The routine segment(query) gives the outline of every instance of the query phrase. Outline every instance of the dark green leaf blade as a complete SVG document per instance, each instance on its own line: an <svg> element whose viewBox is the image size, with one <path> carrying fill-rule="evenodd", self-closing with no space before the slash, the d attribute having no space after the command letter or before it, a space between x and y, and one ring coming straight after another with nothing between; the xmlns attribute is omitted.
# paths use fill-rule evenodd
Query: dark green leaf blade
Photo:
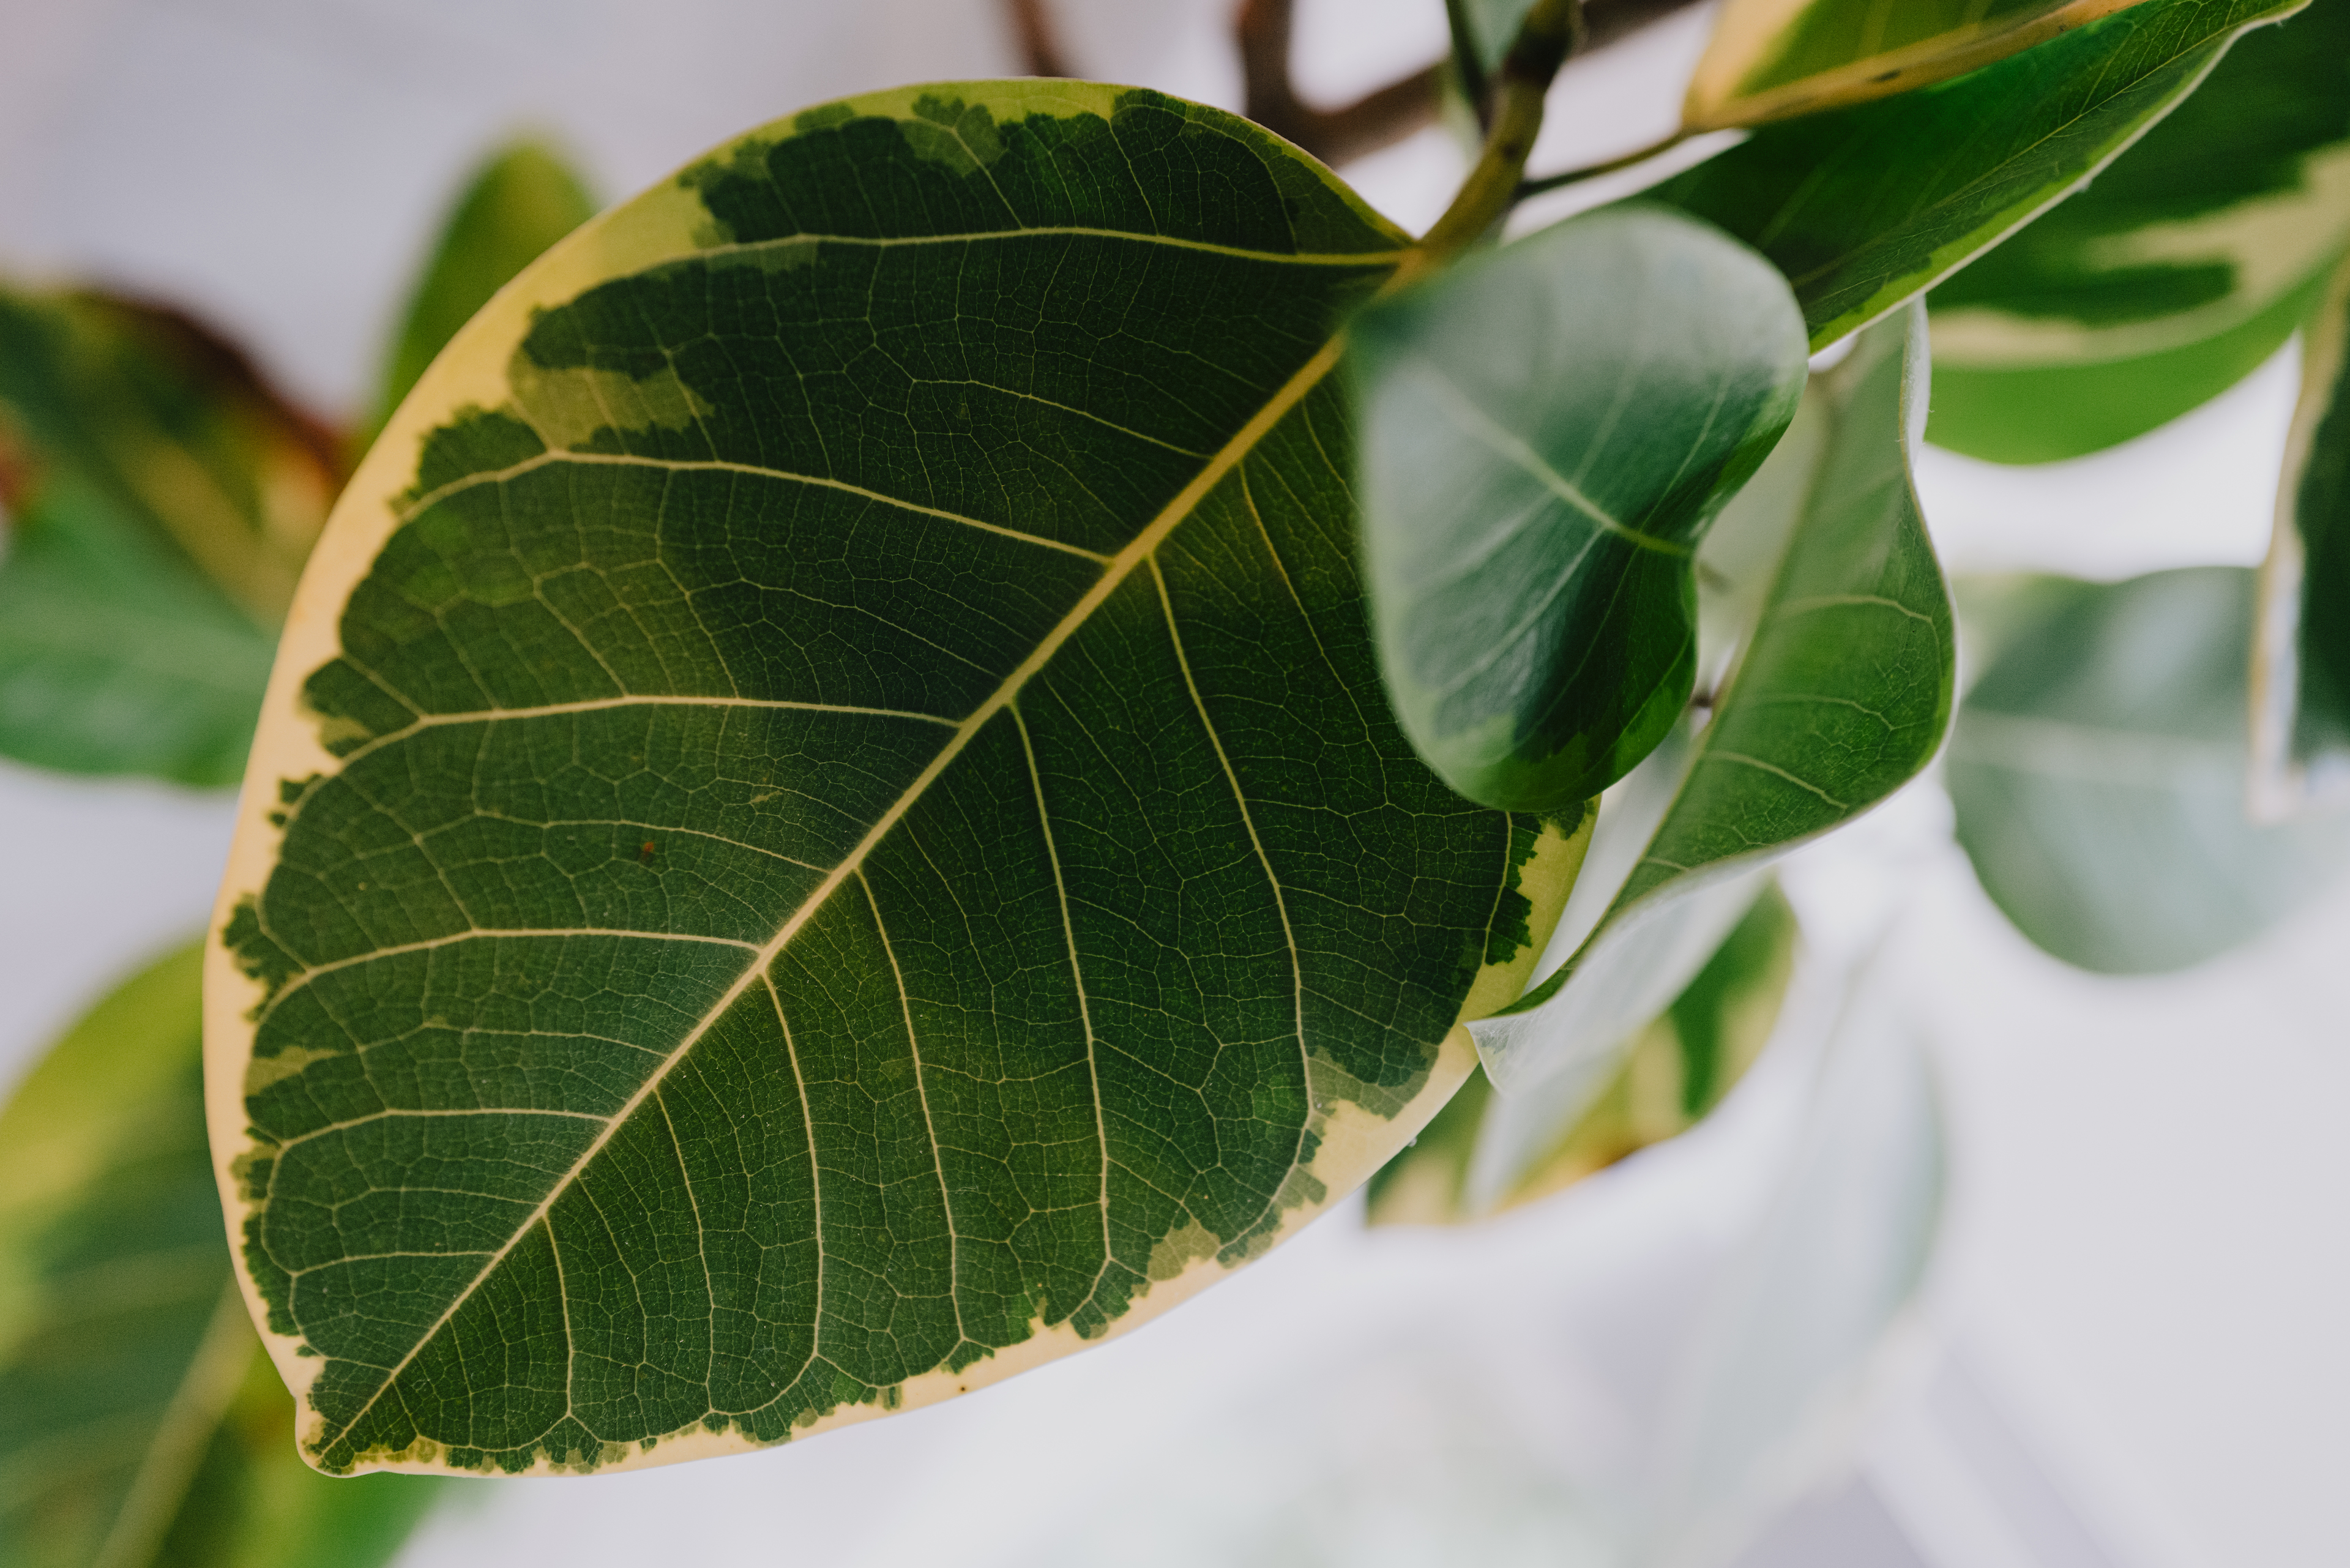
<svg viewBox="0 0 2350 1568"><path fill-rule="evenodd" d="M1222 1276L1369 1175L1467 1075L1474 1051L1456 1020L1516 994L1554 921L1575 852L1558 831L1461 803L1416 760L1381 703L1354 558L1349 414L1332 384L1338 321L1400 265L1406 242L1321 168L1244 120L1144 91L1032 80L914 88L817 109L745 138L592 223L521 275L436 359L345 493L273 676L209 973L214 1130L273 1354L305 1401L305 1451L325 1469L578 1469L726 1452L959 1393L1083 1345Z"/></svg>
<svg viewBox="0 0 2350 1568"><path fill-rule="evenodd" d="M2350 851L2350 822L2335 816L2272 827L2256 826L2247 810L2247 653L2252 630L2254 574L2242 568L2208 567L2159 573L2111 587L2078 584L2035 623L2017 630L1969 695L1955 732L1947 774L1960 837L1987 892L2026 937L2060 960L2103 973L2145 973L2180 968L2217 955L2282 918L2339 874Z"/></svg>
<svg viewBox="0 0 2350 1568"><path fill-rule="evenodd" d="M1895 99L1766 127L1745 143L1649 192L1718 223L1764 251L1792 280L1816 349L1835 341L1957 271L2095 174L2190 92L2241 31L2296 11L2307 0L2150 0L1959 79Z"/></svg>
<svg viewBox="0 0 2350 1568"><path fill-rule="evenodd" d="M2303 349L2303 382L2280 481L2279 511L2267 563L2261 576L2251 680L2253 770L2252 802L2256 815L2276 819L2339 804L2350 781L2350 257L2336 267L2310 320Z"/></svg>
<svg viewBox="0 0 2350 1568"><path fill-rule="evenodd" d="M293 1406L266 1365L235 1283L205 1142L200 1069L200 949L191 946L128 981L68 1033L0 1112L0 1568L367 1568L389 1560L436 1494L437 1482L405 1477L342 1486L312 1474L293 1448Z"/></svg>
<svg viewBox="0 0 2350 1568"><path fill-rule="evenodd" d="M1936 289L1931 299L1937 386L1929 440L1994 462L2043 462L2080 455L2142 434L2225 390L2279 348L2314 305L2334 258L2350 244L2350 5L2321 0L2276 26L2258 28L2237 41L2193 94L2082 191Z"/></svg>
<svg viewBox="0 0 2350 1568"><path fill-rule="evenodd" d="M1657 805L1624 802L1638 855L1587 936L1557 972L1503 1013L1471 1026L1488 1072L1506 1093L1569 1071L1603 1076L1608 1052L1681 986L1746 905L1738 881L1772 858L1860 815L1915 776L1933 756L1950 722L1956 645L1949 597L1909 479L1909 461L1922 420L1927 366L1922 308L1872 328L1841 366L1815 380L1804 414L1756 484L1765 494L1796 493L1802 504L1751 641L1707 722L1687 740L1686 757L1662 748L1643 784ZM1780 462L1811 466L1808 485L1788 487L1770 472ZM1608 836L1611 802L1603 805L1598 836Z"/></svg>
<svg viewBox="0 0 2350 1568"><path fill-rule="evenodd" d="M386 369L369 431L378 431L448 340L505 284L557 241L594 216L598 205L581 178L553 149L526 139L494 154L475 171L446 221L435 250L413 289Z"/></svg>
<svg viewBox="0 0 2350 1568"><path fill-rule="evenodd" d="M1688 701L1697 667L1693 555L1715 513L1755 471L1791 420L1805 373L1802 327L1783 280L1751 250L1674 213L1628 206L1563 223L1372 306L1353 324L1348 365L1365 425L1361 481L1365 556L1387 690L1416 748L1448 783L1472 800L1509 810L1558 813L1598 794L1654 749Z"/></svg>

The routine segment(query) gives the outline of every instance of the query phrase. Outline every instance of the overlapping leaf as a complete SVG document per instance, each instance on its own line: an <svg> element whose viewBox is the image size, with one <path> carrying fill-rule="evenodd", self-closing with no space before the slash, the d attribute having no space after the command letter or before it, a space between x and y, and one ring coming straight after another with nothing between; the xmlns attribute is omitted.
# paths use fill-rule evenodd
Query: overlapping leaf
<svg viewBox="0 0 2350 1568"><path fill-rule="evenodd" d="M1386 686L1414 746L1448 782L1468 797L1505 809L1560 813L1599 793L1652 751L1688 701L1697 667L1693 556L1716 512L1761 463L1791 419L1805 370L1802 327L1783 280L1751 250L1676 213L1630 206L1563 223L1378 304L1353 326L1349 367L1364 421L1363 546Z"/></svg>
<svg viewBox="0 0 2350 1568"><path fill-rule="evenodd" d="M250 1328L222 1231L216 1186L205 1148L199 1056L199 952L192 947L130 980L73 1028L0 1113L0 1564L7 1568L361 1568L388 1560L434 1495L434 1482L402 1477L340 1486L312 1474L293 1449L293 1407Z"/></svg>
<svg viewBox="0 0 2350 1568"><path fill-rule="evenodd" d="M1147 92L1030 81L912 88L816 109L740 140L559 244L455 338L360 469L328 534L274 679L211 968L215 1143L234 1175L242 1252L281 1366L305 1398L304 1449L325 1468L577 1469L720 1452L956 1393L1096 1339L1251 1258L1384 1161L1464 1076L1473 1058L1457 1018L1515 994L1554 919L1571 857L1556 830L1463 804L1419 763L1380 704L1354 560L1349 417L1330 382L1338 320L1398 267L1404 242L1318 167L1244 121Z"/></svg>
<svg viewBox="0 0 2350 1568"><path fill-rule="evenodd" d="M2190 92L2241 31L2297 10L2306 0L2148 0L1956 80L1884 100L1765 127L1744 143L1649 192L1715 223L1762 249L1791 279L1816 348L1831 344L1953 273L2087 181Z"/></svg>
<svg viewBox="0 0 2350 1568"><path fill-rule="evenodd" d="M1953 740L1947 774L1960 840L1991 897L2027 937L2057 958L2093 971L2132 974L2179 968L2223 952L2294 909L2350 865L2350 820L2335 815L2281 826L2256 826L2247 809L2247 656L2253 616L2254 574L2240 568L2210 567L2160 573L2109 587L2080 583L2017 632L1969 694Z"/></svg>
<svg viewBox="0 0 2350 1568"><path fill-rule="evenodd" d="M440 240L412 291L386 368L369 433L379 431L448 340L509 280L556 242L593 216L598 205L577 173L552 150L536 141L523 140L491 156L472 176L446 221Z"/></svg>
<svg viewBox="0 0 2350 1568"><path fill-rule="evenodd" d="M1703 130L1751 125L1887 97L1958 76L2144 0L1729 0L1690 85L1683 117L1689 130Z"/></svg>
<svg viewBox="0 0 2350 1568"><path fill-rule="evenodd" d="M1775 887L1768 885L1679 996L1629 1043L1615 1076L1596 1094L1565 1098L1543 1092L1556 1077L1526 1094L1497 1097L1482 1071L1472 1075L1411 1146L1380 1170L1367 1189L1372 1223L1445 1223L1478 1218L1547 1195L1639 1150L1685 1131L1711 1112L1743 1075L1770 1037L1792 972L1797 932L1794 912Z"/></svg>
<svg viewBox="0 0 2350 1568"><path fill-rule="evenodd" d="M2317 0L2300 14L2241 37L2193 95L2081 192L1936 290L1932 300L1937 381L1929 440L1973 455L2012 462L2077 456L2144 432L2222 391L2275 351L2308 311L2334 258L2350 243L2350 4Z"/></svg>
<svg viewBox="0 0 2350 1568"><path fill-rule="evenodd" d="M1504 1093L1523 1092L1556 1075L1578 1075L1594 1090L1613 1073L1612 1050L1687 982L1752 898L1737 883L1772 857L1867 810L1913 776L1933 756L1950 719L1955 657L1950 601L1909 483L1908 458L1922 420L1926 363L1922 309L1873 328L1838 369L1815 380L1803 413L1757 482L1757 504L1789 509L1790 516L1744 524L1787 535L1755 631L1703 725L1690 724L1606 802L1576 902L1603 905L1589 924L1570 906L1565 930L1579 943L1560 970L1503 1013L1471 1026L1487 1071Z"/></svg>
<svg viewBox="0 0 2350 1568"><path fill-rule="evenodd" d="M2350 781L2350 259L2338 266L2313 315L2303 351L2303 386L2288 442L2270 556L2259 581L2260 606L2254 643L2252 684L2253 805L2256 815L2281 818L2310 805L2329 809L2341 804Z"/></svg>

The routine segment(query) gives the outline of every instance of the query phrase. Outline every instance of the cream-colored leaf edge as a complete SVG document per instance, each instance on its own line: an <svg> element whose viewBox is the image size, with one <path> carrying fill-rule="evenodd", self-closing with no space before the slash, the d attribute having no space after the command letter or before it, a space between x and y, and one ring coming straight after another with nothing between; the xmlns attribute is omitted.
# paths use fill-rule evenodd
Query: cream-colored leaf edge
<svg viewBox="0 0 2350 1568"><path fill-rule="evenodd" d="M1977 23L1749 96L1739 87L1767 59L1788 29L1806 13L1836 0L1728 0L1690 85L1683 108L1683 130L1690 133L1741 128L1887 97L1954 77L2138 4L2144 0L2069 0L2035 14L1994 23Z"/></svg>
<svg viewBox="0 0 2350 1568"><path fill-rule="evenodd" d="M252 1147L243 1109L261 986L244 972L222 936L242 900L259 892L277 857L278 782L338 773L300 698L308 675L339 654L338 624L344 602L400 524L400 501L413 483L425 438L463 408L497 409L512 400L505 369L539 310L565 304L597 284L693 255L722 242L685 177L749 141L773 142L796 134L797 116L754 130L694 160L670 179L582 226L505 286L455 337L401 403L338 502L296 592L268 685L238 807L235 832L204 952L205 1097L209 1132L238 1283L256 1327L297 1404L297 1446L307 1463L322 1425L307 1396L324 1364L296 1336L276 1334L244 1259L243 1226L248 1212L235 1167ZM1465 1029L1455 1023L1417 1096L1391 1120L1343 1101L1327 1113L1314 1161L1301 1172L1323 1185L1324 1199L1294 1208L1253 1257L1294 1234L1409 1143L1465 1079L1478 1058ZM1150 1285L1099 1339L1087 1340L1067 1325L1038 1326L1031 1337L960 1372L932 1371L896 1386L879 1402L840 1407L794 1433L799 1436L952 1397L1133 1329L1232 1271L1210 1255ZM838 101L850 113L912 119L921 99L955 97L998 113L1109 116L1125 87L1053 79L919 84ZM1326 345L1139 537L1058 630L1066 635L1208 494L1209 491L1337 365L1343 333ZM1545 827L1514 886L1533 905L1534 941L1508 962L1482 970L1462 1009L1463 1019L1503 1007L1523 990L1563 907L1587 838ZM699 1426L597 1457L596 1474L767 1448L734 1431L712 1433ZM1316 161L1251 125L1267 146L1311 169L1368 224L1397 238L1395 286L1423 270L1423 258L1404 234ZM421 1455L364 1460L354 1469L481 1476ZM1056 635L1007 682L1007 693L1051 657ZM574 1473L541 1457L525 1474Z"/></svg>

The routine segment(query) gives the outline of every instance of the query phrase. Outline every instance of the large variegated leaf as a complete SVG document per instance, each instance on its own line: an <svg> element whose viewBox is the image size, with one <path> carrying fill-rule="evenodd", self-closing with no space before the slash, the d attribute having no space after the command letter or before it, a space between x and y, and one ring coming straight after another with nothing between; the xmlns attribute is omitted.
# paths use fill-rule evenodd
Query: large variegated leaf
<svg viewBox="0 0 2350 1568"><path fill-rule="evenodd" d="M1558 832L1461 802L1417 762L1380 701L1353 558L1352 430L1334 386L1340 319L1406 263L1406 243L1318 166L1243 120L1144 91L1033 81L910 88L819 109L745 137L558 244L455 338L361 466L315 559L276 668L224 898L208 993L214 1140L235 1192L242 1258L280 1366L305 1402L304 1450L325 1469L580 1469L723 1452L964 1391L1137 1322L1258 1253L1383 1163L1464 1077L1474 1057L1457 1019L1514 995L1548 932L1573 859Z"/></svg>
<svg viewBox="0 0 2350 1568"><path fill-rule="evenodd" d="M1775 887L1768 885L1679 996L1627 1043L1615 1076L1594 1094L1556 1096L1544 1092L1555 1077L1528 1094L1497 1096L1480 1069L1411 1145L1383 1168L1368 1187L1368 1217L1373 1223L1446 1223L1480 1218L1545 1196L1697 1124L1737 1085L1770 1038L1793 971L1797 931L1794 911Z"/></svg>
<svg viewBox="0 0 2350 1568"><path fill-rule="evenodd" d="M2270 554L2261 576L2251 682L2254 811L2261 817L2285 817L2311 805L2332 810L2350 795L2350 258L2336 267L2312 318L2303 350L2303 385L2289 438Z"/></svg>
<svg viewBox="0 0 2350 1568"><path fill-rule="evenodd" d="M72 1029L0 1112L0 1568L364 1568L389 1559L436 1491L430 1480L380 1478L348 1486L320 1479L301 1463L293 1446L293 1409L251 1330L222 1231L216 1184L205 1147L199 1058L201 956L192 946L131 979Z"/></svg>
<svg viewBox="0 0 2350 1568"><path fill-rule="evenodd" d="M1959 836L1989 895L2031 940L2064 961L2102 972L2145 973L2191 965L2241 943L2301 905L2350 866L2350 819L2336 813L2282 826L2257 826L2247 808L2247 668L2255 590L2251 571L2208 567L2159 573L2115 586L2072 584L2070 593L2043 597L2039 616L2016 629L1967 698L1953 740L1947 774Z"/></svg>
<svg viewBox="0 0 2350 1568"><path fill-rule="evenodd" d="M1931 441L1973 455L2013 462L2077 456L2145 432L2223 390L2277 349L2306 314L2332 262L2350 243L2350 4L2316 0L2304 11L2239 40L2193 95L2081 192L1937 289L1932 299L1936 378Z"/></svg>
<svg viewBox="0 0 2350 1568"><path fill-rule="evenodd" d="M2299 9L2308 0L2148 0L1954 81L1911 94L1765 127L1742 144L1650 192L1712 221L1762 249L1792 280L1816 348L1829 345L1952 274L2089 180L2189 93L2241 31Z"/></svg>
<svg viewBox="0 0 2350 1568"><path fill-rule="evenodd" d="M276 397L229 347L183 317L91 294L43 296L0 289L0 520L11 535L0 557L0 755L78 774L144 774L203 786L234 781L248 748L275 629L335 483L332 439Z"/></svg>
<svg viewBox="0 0 2350 1568"><path fill-rule="evenodd" d="M1684 986L1752 899L1740 882L1774 857L1868 810L1917 774L1933 755L1949 723L1956 653L1949 597L1910 483L1908 461L1922 421L1927 365L1921 307L1870 331L1840 367L1815 380L1792 431L1756 481L1756 504L1788 513L1738 524L1786 537L1751 639L1702 726L1691 722L1605 802L1577 901L1595 907L1590 923L1570 908L1566 933L1587 931L1562 968L1503 1013L1471 1025L1486 1068L1503 1093L1529 1092L1546 1078L1581 1078L1593 1093L1613 1074L1617 1045Z"/></svg>
<svg viewBox="0 0 2350 1568"><path fill-rule="evenodd" d="M1348 365L1364 423L1363 543L1383 672L1406 732L1437 773L1469 798L1506 809L1559 813L1597 794L1654 749L1687 703L1697 667L1693 556L1716 513L1759 466L1790 421L1806 373L1803 327L1783 279L1754 252L1674 212L1616 208L1555 226L1381 302L1355 323Z"/></svg>
<svg viewBox="0 0 2350 1568"><path fill-rule="evenodd" d="M2144 0L1728 0L1691 82L1684 109L1684 124L1693 131L1750 125L1888 97L1967 72Z"/></svg>

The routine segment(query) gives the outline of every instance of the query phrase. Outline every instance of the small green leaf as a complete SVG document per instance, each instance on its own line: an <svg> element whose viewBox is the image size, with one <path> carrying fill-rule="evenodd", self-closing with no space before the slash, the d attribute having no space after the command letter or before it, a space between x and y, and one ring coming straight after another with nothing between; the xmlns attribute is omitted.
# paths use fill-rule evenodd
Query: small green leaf
<svg viewBox="0 0 2350 1568"><path fill-rule="evenodd" d="M2104 448L2148 431L2224 390L2280 347L2313 305L2334 259L2350 244L2350 5L2325 0L2282 22L2241 37L2192 95L2080 192L1936 289L1931 300L1937 382L1929 440L1972 455L2007 462L2051 461Z"/></svg>
<svg viewBox="0 0 2350 1568"><path fill-rule="evenodd" d="M436 248L411 297L369 422L369 432L379 430L447 342L501 287L555 244L593 216L598 205L581 179L557 153L536 140L522 140L494 155L475 171L448 218Z"/></svg>
<svg viewBox="0 0 2350 1568"><path fill-rule="evenodd" d="M1789 275L1817 349L1835 341L1946 277L2079 187L2187 96L2242 30L2295 11L2307 0L2148 0L1954 81L1888 99L1765 127L1744 143L1651 192L1752 242Z"/></svg>
<svg viewBox="0 0 2350 1568"><path fill-rule="evenodd" d="M192 946L130 980L74 1026L0 1112L0 1568L362 1568L389 1560L435 1494L435 1483L402 1478L344 1486L320 1479L301 1463L293 1444L293 1407L254 1337L232 1270L205 1136L199 1060L201 950Z"/></svg>
<svg viewBox="0 0 2350 1568"><path fill-rule="evenodd" d="M2336 268L2311 319L2303 351L2303 380L2280 484L2280 509L2268 562L2259 579L2260 606L2251 680L2254 808L2258 815L2282 818L2311 805L2337 805L2350 781L2350 258Z"/></svg>
<svg viewBox="0 0 2350 1568"><path fill-rule="evenodd" d="M1452 24L1457 49L1464 47L1471 54L1482 77L1491 78L1500 67L1535 0L1448 0L1448 9Z"/></svg>
<svg viewBox="0 0 2350 1568"><path fill-rule="evenodd" d="M1752 251L1676 213L1632 206L1562 223L1371 306L1354 324L1348 365L1366 431L1361 458L1364 550L1383 670L1391 700L1418 752L1468 798L1509 810L1560 813L1597 794L1652 751L1689 700L1696 668L1693 556L1715 514L1762 461L1791 419L1805 375L1802 327L1783 280Z"/></svg>
<svg viewBox="0 0 2350 1568"><path fill-rule="evenodd" d="M172 551L89 482L69 473L50 480L15 519L0 565L0 754L38 766L84 774L137 774L199 786L232 785L242 776L275 642Z"/></svg>
<svg viewBox="0 0 2350 1568"><path fill-rule="evenodd" d="M1794 430L1757 482L1756 493L1773 506L1800 503L1752 639L1702 728L1688 723L1603 806L1578 903L1607 901L1566 964L1504 1013L1471 1025L1486 1068L1504 1093L1517 1093L1557 1074L1578 1074L1595 1087L1613 1072L1612 1050L1692 975L1752 896L1737 882L1773 857L1861 814L1913 777L1932 756L1949 722L1956 654L1950 602L1910 483L1908 462L1922 420L1926 369L1923 310L1874 327L1839 368L1815 379ZM1571 933L1582 919L1572 905L1564 919Z"/></svg>
<svg viewBox="0 0 2350 1568"><path fill-rule="evenodd" d="M2144 0L1731 0L1723 7L1688 93L1683 118L1689 130L1721 130L1813 113L1895 95L1961 75Z"/></svg>
<svg viewBox="0 0 2350 1568"><path fill-rule="evenodd" d="M244 1265L320 1467L570 1471L723 1453L957 1394L1097 1341L1253 1259L1375 1171L1464 1079L1475 1057L1459 1022L1516 995L1550 933L1584 840L1460 800L1417 760L1381 701L1355 555L1352 416L1334 383L1343 318L1412 259L1408 242L1317 163L1238 117L1143 90L1038 79L915 87L816 109L741 139L556 246L473 318L417 384L338 504L264 713L208 979L214 1082L243 1090L222 1117Z"/></svg>
<svg viewBox="0 0 2350 1568"><path fill-rule="evenodd" d="M2281 826L2256 826L2247 812L2247 652L2252 634L2255 574L2238 567L2209 567L2158 573L2111 587L2078 584L2035 624L2017 630L1966 700L1947 765L1959 838L1989 895L2031 940L2064 961L2104 973L2151 973L2199 962L2249 939L2331 881L2350 854L2350 822L2334 815Z"/></svg>
<svg viewBox="0 0 2350 1568"><path fill-rule="evenodd" d="M1793 970L1798 929L1793 910L1775 886L1766 883L1743 917L1677 999L1628 1044L1615 1078L1597 1092L1563 1100L1544 1092L1556 1077L1526 1095L1496 1097L1481 1068L1410 1146L1384 1168L1367 1187L1371 1223L1449 1223L1480 1218L1547 1195L1697 1124L1733 1088L1770 1039Z"/></svg>
<svg viewBox="0 0 2350 1568"><path fill-rule="evenodd" d="M54 474L76 474L168 545L265 630L276 630L339 480L335 436L272 390L235 348L187 316L88 292L37 296L0 287L0 455L11 449L34 490Z"/></svg>

